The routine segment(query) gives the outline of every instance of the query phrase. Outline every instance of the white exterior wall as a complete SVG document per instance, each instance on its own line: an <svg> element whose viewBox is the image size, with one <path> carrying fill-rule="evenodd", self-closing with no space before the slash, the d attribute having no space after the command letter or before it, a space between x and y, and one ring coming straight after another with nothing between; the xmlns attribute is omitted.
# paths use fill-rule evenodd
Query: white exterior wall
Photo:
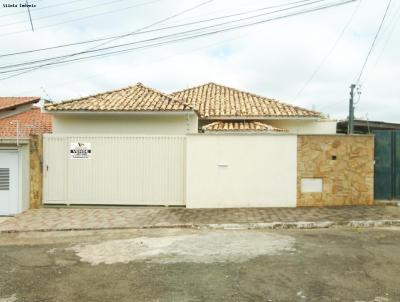
<svg viewBox="0 0 400 302"><path fill-rule="evenodd" d="M197 115L192 112L187 113L145 113L141 114L135 113L52 113L53 134L97 134L101 135L106 134L115 134L119 135L132 134L162 134L173 135L191 133L197 133L198 129L198 122Z"/></svg>
<svg viewBox="0 0 400 302"><path fill-rule="evenodd" d="M187 157L186 204L187 208L217 208L240 207L296 207L297 146L297 135L217 135L205 134L203 135L187 135Z"/></svg>
<svg viewBox="0 0 400 302"><path fill-rule="evenodd" d="M280 128L287 129L290 133L303 134L336 134L336 127L337 121L328 119L314 120L299 120L283 119L279 120L278 119L274 120L265 120L264 122L270 125Z"/></svg>
<svg viewBox="0 0 400 302"><path fill-rule="evenodd" d="M21 181L22 205L21 212L26 210L29 208L30 202L30 163L29 144L25 144L20 147L20 158L21 156L20 162L22 166L21 166L20 170L22 174L21 177Z"/></svg>
<svg viewBox="0 0 400 302"><path fill-rule="evenodd" d="M96 204L119 205L185 205L185 136L146 136L84 135L78 136L44 135L44 204ZM69 152L71 143L91 143L91 154L90 159L72 159Z"/></svg>
<svg viewBox="0 0 400 302"><path fill-rule="evenodd" d="M30 178L29 145L29 140L21 140L18 147L15 139L2 139L0 142L0 150L18 150L18 170L19 177L18 181L19 189L19 193L18 208L19 212L23 212L29 208L30 196Z"/></svg>

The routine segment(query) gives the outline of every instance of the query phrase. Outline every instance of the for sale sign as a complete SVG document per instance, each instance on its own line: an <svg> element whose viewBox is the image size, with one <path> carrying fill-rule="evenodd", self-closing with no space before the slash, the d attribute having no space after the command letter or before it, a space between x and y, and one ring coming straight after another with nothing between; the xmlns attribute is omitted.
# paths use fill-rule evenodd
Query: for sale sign
<svg viewBox="0 0 400 302"><path fill-rule="evenodd" d="M89 143L75 142L77 143L71 143L70 146L70 158L73 159L90 159L91 157L91 144Z"/></svg>

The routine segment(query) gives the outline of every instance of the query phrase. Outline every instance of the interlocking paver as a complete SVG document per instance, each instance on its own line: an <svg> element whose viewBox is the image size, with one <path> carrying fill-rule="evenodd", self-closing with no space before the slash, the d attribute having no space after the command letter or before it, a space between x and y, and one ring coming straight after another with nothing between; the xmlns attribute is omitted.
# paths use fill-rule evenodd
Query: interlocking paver
<svg viewBox="0 0 400 302"><path fill-rule="evenodd" d="M353 221L382 221L387 220L400 222L400 207L392 206L359 206L355 207L325 208L248 208L226 209L198 209L149 207L103 208L45 208L30 210L16 216L0 222L0 232L36 231L55 230L68 230L121 228L161 227L176 226L198 226L210 224L238 224L306 222L322 222L329 221L339 224L347 223Z"/></svg>

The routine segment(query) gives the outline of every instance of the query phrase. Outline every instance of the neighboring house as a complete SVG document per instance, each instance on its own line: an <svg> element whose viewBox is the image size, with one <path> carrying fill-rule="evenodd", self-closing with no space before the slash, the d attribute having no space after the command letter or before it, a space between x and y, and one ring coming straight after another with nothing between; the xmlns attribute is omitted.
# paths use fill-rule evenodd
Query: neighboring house
<svg viewBox="0 0 400 302"><path fill-rule="evenodd" d="M11 215L19 213L28 208L34 203L38 204L41 200L40 192L41 184L41 139L36 137L44 133L51 132L51 118L47 113L42 113L40 108L33 104L40 102L40 97L0 97L0 201L0 215Z"/></svg>
<svg viewBox="0 0 400 302"><path fill-rule="evenodd" d="M392 123L380 121L374 121L359 119L355 119L353 125L354 123L354 133L357 134L369 134L375 132L373 131L382 130L400 130L400 124L398 123ZM337 123L337 133L347 134L348 130L348 121L346 120L342 120Z"/></svg>
<svg viewBox="0 0 400 302"><path fill-rule="evenodd" d="M168 95L138 83L130 87L57 103L46 103L43 110L51 114L53 123L53 133L44 136L44 204L125 205L151 205L199 207L281 207L338 205L349 204L371 204L373 179L372 137L359 137L336 135L336 122L323 117L320 113L212 83L176 92Z"/></svg>
<svg viewBox="0 0 400 302"><path fill-rule="evenodd" d="M31 109L33 104L37 103L40 101L40 97L0 97L0 119L1 119L8 116L15 115L22 112L25 112Z"/></svg>

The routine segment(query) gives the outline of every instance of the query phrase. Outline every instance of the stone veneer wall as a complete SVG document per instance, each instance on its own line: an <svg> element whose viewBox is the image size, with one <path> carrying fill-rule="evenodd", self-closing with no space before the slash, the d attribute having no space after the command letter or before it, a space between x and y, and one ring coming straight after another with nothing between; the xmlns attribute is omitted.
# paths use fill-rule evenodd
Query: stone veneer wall
<svg viewBox="0 0 400 302"><path fill-rule="evenodd" d="M43 171L42 172L43 149L43 140L41 135L31 135L30 140L30 200L30 204L29 208L33 209L41 207L42 203Z"/></svg>
<svg viewBox="0 0 400 302"><path fill-rule="evenodd" d="M298 159L297 168L298 172L297 187L297 206L330 206L353 205L373 205L374 152L374 137L370 135L298 135ZM323 188L321 193L302 193L301 186L301 182L302 178L321 178L323 183Z"/></svg>

